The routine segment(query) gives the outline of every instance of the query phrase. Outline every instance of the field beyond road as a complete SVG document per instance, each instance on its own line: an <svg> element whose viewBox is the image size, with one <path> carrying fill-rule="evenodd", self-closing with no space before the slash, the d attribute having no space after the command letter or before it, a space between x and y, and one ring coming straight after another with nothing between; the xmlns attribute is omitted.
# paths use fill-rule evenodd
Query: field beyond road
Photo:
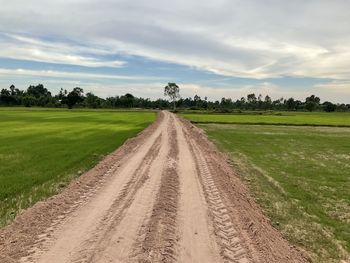
<svg viewBox="0 0 350 263"><path fill-rule="evenodd" d="M349 259L350 253L350 127L309 127L314 125L339 126L345 126L349 124L349 113L300 113L293 116L228 115L194 114L184 114L185 117L200 123L199 126L205 130L210 138L224 151L230 155L236 170L245 179L256 199L271 220L273 225L277 228L293 243L305 249L311 256L314 262L338 262ZM244 124L230 124L230 122L252 122L248 125ZM263 122L274 125L251 125ZM289 125L275 125L283 122ZM307 125L298 127L303 123Z"/></svg>
<svg viewBox="0 0 350 263"><path fill-rule="evenodd" d="M199 114L188 113L180 114L184 117L195 123L219 123L242 124L286 125L303 126L329 126L350 127L350 112L335 112L331 113L323 112L257 112L229 114L205 114L204 112Z"/></svg>
<svg viewBox="0 0 350 263"><path fill-rule="evenodd" d="M115 111L53 110L0 108L0 226L8 222L16 215L19 209L26 208L44 198L56 193L72 179L95 165L105 155L119 147L128 138L134 136L155 120L156 114L152 112L121 112Z"/></svg>

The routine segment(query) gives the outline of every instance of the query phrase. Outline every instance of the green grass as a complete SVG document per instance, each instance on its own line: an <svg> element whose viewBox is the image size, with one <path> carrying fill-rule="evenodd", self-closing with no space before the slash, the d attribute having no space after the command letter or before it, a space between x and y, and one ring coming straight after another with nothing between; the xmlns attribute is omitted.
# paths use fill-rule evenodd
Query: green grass
<svg viewBox="0 0 350 263"><path fill-rule="evenodd" d="M278 125L288 125L303 126L307 125L312 126L335 126L350 127L350 112L337 112L333 113L319 112L314 112L310 113L306 112L293 112L265 113L257 114L257 112L254 114L250 113L244 114L197 114L187 114L185 113L181 115L189 119L193 122L198 123L219 123L242 124L255 124Z"/></svg>
<svg viewBox="0 0 350 263"><path fill-rule="evenodd" d="M231 155L237 169L246 181L258 202L277 228L293 243L303 248L309 252L314 262L337 262L350 256L350 128L322 127L304 127L252 125L212 124L202 124L198 126L205 129L211 139L217 143L220 148L226 151ZM342 114L334 114L330 115L322 114L303 114L291 119L287 117L276 117L291 123L306 123L343 124L342 120L348 121L348 115ZM239 120L240 116L204 116L206 120ZM254 116L250 121L257 121ZM200 120L196 115L194 120ZM274 117L268 121L274 122Z"/></svg>
<svg viewBox="0 0 350 263"><path fill-rule="evenodd" d="M134 136L155 120L156 114L152 112L130 112L82 110L51 110L16 108L0 108L0 226L5 224L12 220L19 210L31 206L36 202L58 192L60 188L66 184L73 178L92 167L105 155L111 152L118 147L128 138Z"/></svg>

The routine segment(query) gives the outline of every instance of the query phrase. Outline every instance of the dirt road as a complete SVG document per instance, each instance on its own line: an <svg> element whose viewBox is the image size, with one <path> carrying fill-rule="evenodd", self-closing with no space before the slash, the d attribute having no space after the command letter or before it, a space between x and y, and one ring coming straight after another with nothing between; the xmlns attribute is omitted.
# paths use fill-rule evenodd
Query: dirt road
<svg viewBox="0 0 350 263"><path fill-rule="evenodd" d="M307 262L301 252L289 245L268 222L226 160L206 138L202 131L183 120L168 112L161 112L157 121L136 138L131 140L97 166L74 182L62 193L23 212L13 223L0 231L0 262L78 263L89 262L235 262L241 263L256 262Z"/></svg>

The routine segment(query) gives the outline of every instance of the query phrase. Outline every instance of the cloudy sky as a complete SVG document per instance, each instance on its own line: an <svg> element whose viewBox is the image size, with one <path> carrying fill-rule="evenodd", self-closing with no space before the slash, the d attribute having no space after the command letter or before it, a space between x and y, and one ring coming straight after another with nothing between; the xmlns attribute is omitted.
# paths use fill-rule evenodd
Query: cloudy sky
<svg viewBox="0 0 350 263"><path fill-rule="evenodd" d="M350 103L350 0L263 0L178 0L174 1L160 0L134 1L130 0L29 0L0 0L0 88L6 88L12 84L23 89L30 84L42 83L55 93L62 87L69 89L77 86L101 96L112 96L130 92L135 95L153 98L162 97L162 89L167 82L178 82L183 97L198 95L214 100L223 97L239 98L251 92L271 95L275 98L292 96L299 99L311 94L316 94L323 100Z"/></svg>

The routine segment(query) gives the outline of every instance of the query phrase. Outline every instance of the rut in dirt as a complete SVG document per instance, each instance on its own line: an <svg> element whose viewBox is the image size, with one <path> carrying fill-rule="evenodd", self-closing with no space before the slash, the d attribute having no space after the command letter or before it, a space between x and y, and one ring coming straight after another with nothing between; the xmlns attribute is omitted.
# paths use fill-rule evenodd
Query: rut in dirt
<svg viewBox="0 0 350 263"><path fill-rule="evenodd" d="M99 165L80 178L78 183L74 182L62 193L22 213L15 222L0 231L0 262L44 263L125 262L224 262L240 263L261 262L308 262L303 254L287 242L269 223L225 158L207 139L201 130L184 120L169 112L162 112L156 122L134 139L129 141ZM55 209L51 209L52 204L56 204Z"/></svg>

